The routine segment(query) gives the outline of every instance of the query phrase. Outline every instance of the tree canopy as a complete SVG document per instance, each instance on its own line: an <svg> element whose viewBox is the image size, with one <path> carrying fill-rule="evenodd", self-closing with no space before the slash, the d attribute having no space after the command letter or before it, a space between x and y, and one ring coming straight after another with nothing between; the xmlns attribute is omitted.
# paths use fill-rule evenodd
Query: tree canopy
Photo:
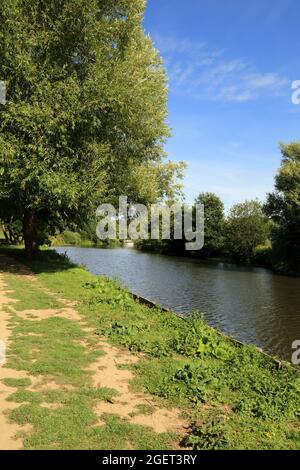
<svg viewBox="0 0 300 470"><path fill-rule="evenodd" d="M100 202L116 198L125 191L128 197L138 194L135 173L143 168L158 165L163 169L163 145L170 132L165 122L167 94L166 75L160 56L142 29L145 0L27 0L2 0L0 12L0 78L7 83L7 103L0 107L0 202L2 218L12 217L22 221L25 244L29 255L33 256L39 242L44 241L46 236L73 223L81 223ZM163 190L157 189L156 194L167 192L172 184L172 176Z"/></svg>
<svg viewBox="0 0 300 470"><path fill-rule="evenodd" d="M257 246L266 242L269 234L269 226L268 221L263 211L262 204L256 200L252 200L234 205L231 210L227 221L226 238L227 248L231 256L238 262L249 263L254 260L255 250Z"/></svg>
<svg viewBox="0 0 300 470"><path fill-rule="evenodd" d="M204 231L205 235L205 243L203 248L199 254L204 257L219 256L224 244L224 234L225 222L224 205L219 196L213 193L200 193L195 202L197 204L203 204L205 209L204 221L205 225Z"/></svg>
<svg viewBox="0 0 300 470"><path fill-rule="evenodd" d="M266 213L270 216L275 223L272 232L272 239L274 251L275 262L284 269L288 269L299 272L300 268L300 142L293 142L289 144L281 144L282 160L281 166L275 180L275 191L268 195L268 199L265 208Z"/></svg>

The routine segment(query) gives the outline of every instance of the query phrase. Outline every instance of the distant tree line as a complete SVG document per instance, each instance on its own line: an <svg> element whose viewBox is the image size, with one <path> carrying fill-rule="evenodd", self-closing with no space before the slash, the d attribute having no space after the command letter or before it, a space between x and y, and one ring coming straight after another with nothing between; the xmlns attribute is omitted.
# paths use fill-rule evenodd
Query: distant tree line
<svg viewBox="0 0 300 470"><path fill-rule="evenodd" d="M286 145L281 143L282 163L275 180L275 189L273 193L267 195L267 199L264 204L255 199L234 205L226 216L223 202L215 193L201 193L194 202L205 205L205 241L204 248L200 251L189 254L185 249L185 240L162 240L156 241L150 240L138 242L141 249L158 251L162 253L185 255L206 259L211 258L220 258L244 264L257 264L272 267L278 271L294 273L300 272L300 142L293 142Z"/></svg>

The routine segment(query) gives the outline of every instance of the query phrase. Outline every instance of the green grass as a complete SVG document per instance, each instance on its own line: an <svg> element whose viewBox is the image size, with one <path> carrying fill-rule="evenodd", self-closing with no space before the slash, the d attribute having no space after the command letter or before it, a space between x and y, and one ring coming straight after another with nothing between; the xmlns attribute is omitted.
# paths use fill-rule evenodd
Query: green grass
<svg viewBox="0 0 300 470"><path fill-rule="evenodd" d="M30 386L32 383L30 379L29 378L19 379L10 378L6 378L2 380L2 384L3 383L9 387L20 388L22 388Z"/></svg>
<svg viewBox="0 0 300 470"><path fill-rule="evenodd" d="M131 416L144 415L151 415L155 412L155 408L151 405L145 404L144 404L137 405L136 410L136 411L133 412L132 411Z"/></svg>
<svg viewBox="0 0 300 470"><path fill-rule="evenodd" d="M97 418L92 410L90 399L87 399L81 394L57 410L52 410L34 403L22 405L11 413L11 418L16 422L21 425L30 423L34 428L34 432L25 437L24 444L26 449L38 449L91 450L121 450L132 448L138 450L165 449L173 436L165 434L156 434L149 429L142 426L133 425L126 421L112 415L107 415L103 418L104 426L97 426Z"/></svg>
<svg viewBox="0 0 300 470"><path fill-rule="evenodd" d="M12 343L9 349L9 358L7 367L17 370L24 370L28 372L32 375L41 375L54 377L61 383L80 385L86 382L88 374L84 369L102 353L98 350L87 352L85 347L78 343L79 340L86 339L86 335L79 325L75 322L63 318L53 317L39 321L29 320L24 320L19 317L14 316L12 320L13 330L12 339Z"/></svg>
<svg viewBox="0 0 300 470"><path fill-rule="evenodd" d="M10 321L11 335L6 368L26 372L44 385L37 391L29 378L19 379L9 378L3 379L3 383L13 389L7 400L16 403L18 407L9 413L10 419L20 425L31 424L32 432L22 435L25 449L156 449L171 449L176 436L169 434L157 434L149 428L132 424L115 416L110 415L102 418L103 426L99 425L99 418L94 412L94 405L100 400L112 403L117 393L114 389L93 386L91 373L88 368L99 356L104 354L98 346L97 337L84 330L81 323L54 315L45 319L37 320L33 314L28 320L18 316L18 312L24 310L36 310L52 308L61 309L62 305L32 283L29 277L7 273L5 279L8 289L15 291L9 293L9 297L19 301L10 305L17 310L16 314L8 307L11 316ZM57 389L53 390L46 385L50 382L56 384ZM52 267L50 262L49 267L51 273ZM53 279L49 272L49 277Z"/></svg>
<svg viewBox="0 0 300 470"><path fill-rule="evenodd" d="M14 304L14 309L20 311L34 309L52 309L63 308L63 305L59 302L55 300L52 296L46 294L39 289L33 282L29 277L12 274L13 273L6 273L6 279L9 284L11 290L17 293L16 296L13 292L9 297L14 298L19 301Z"/></svg>
<svg viewBox="0 0 300 470"><path fill-rule="evenodd" d="M43 284L63 297L77 301L77 309L99 336L105 335L113 344L125 346L132 351L139 351L145 354L142 360L131 367L137 375L133 385L137 390L145 390L172 406L178 406L191 422L190 432L184 443L196 449L300 449L300 374L286 363L279 371L273 360L263 355L253 347L240 347L205 324L197 312L188 320L184 320L171 313L141 305L115 282L104 277L98 278L51 252L44 252L38 262L29 264ZM50 374L64 383L74 384L78 387L87 380L84 367L92 360L95 350L86 354L74 340L83 337L79 327L57 319L52 322L44 320L37 325L34 321L15 320L12 365L34 373ZM79 448L92 448L101 434L101 448L125 448L125 428L130 438L130 445L136 448L151 448L146 446L170 445L170 436L147 436L120 419L108 416L105 425L115 433L109 445L102 429L93 429L92 405L93 398L79 395L71 403L65 403L66 408L74 406L75 413L80 412L76 407L82 406L83 422L88 430ZM78 437L64 435L60 421L73 429L72 418L65 410L40 410L39 398L31 397L32 401L13 412L13 419L19 422L26 416L28 422L33 423L37 434L24 443L27 447L50 446L44 440L44 422L53 429L52 446L64 444L64 448L71 448ZM38 361L33 351L41 349L40 335L45 338L46 350ZM71 363L67 365L61 354L55 355L57 348L72 358ZM63 437L59 442L56 436L56 426L61 430ZM15 395L15 401L23 396L24 389ZM11 252L17 257L22 257L20 250ZM27 338L27 333L34 333L38 335ZM150 411L141 409L141 414Z"/></svg>

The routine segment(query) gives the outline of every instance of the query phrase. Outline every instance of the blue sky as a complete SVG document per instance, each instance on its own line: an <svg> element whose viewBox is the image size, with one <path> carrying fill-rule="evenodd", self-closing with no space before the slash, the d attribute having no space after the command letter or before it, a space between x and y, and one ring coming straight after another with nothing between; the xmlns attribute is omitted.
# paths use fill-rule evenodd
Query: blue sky
<svg viewBox="0 0 300 470"><path fill-rule="evenodd" d="M200 191L215 191L223 200L227 208L237 202L252 198L264 199L267 192L273 189L275 175L281 160L278 144L282 141L300 140L300 106L291 104L292 82L300 79L300 47L299 30L300 0L148 0L144 26L162 55L168 72L170 92L169 99L169 123L172 129L172 137L166 146L170 159L187 161L189 165L185 181L186 201L191 202Z"/></svg>

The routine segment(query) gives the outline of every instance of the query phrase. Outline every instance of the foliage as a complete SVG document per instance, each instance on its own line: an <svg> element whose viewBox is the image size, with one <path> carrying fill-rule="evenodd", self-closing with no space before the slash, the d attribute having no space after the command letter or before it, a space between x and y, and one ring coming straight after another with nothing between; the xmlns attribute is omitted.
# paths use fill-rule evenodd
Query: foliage
<svg viewBox="0 0 300 470"><path fill-rule="evenodd" d="M205 213L204 221L205 223L205 245L199 254L202 257L211 257L220 255L224 246L224 234L225 224L224 205L220 198L215 193L200 193L195 202L195 203L204 205Z"/></svg>
<svg viewBox="0 0 300 470"><path fill-rule="evenodd" d="M226 434L226 417L221 415L212 417L207 423L193 424L191 431L188 436L184 439L183 444L187 447L191 447L195 450L217 450L226 448L227 443Z"/></svg>
<svg viewBox="0 0 300 470"><path fill-rule="evenodd" d="M176 201L182 197L182 186L181 181L184 175L184 171L186 168L186 162L181 162L175 163L170 161L168 162L163 162L158 164L150 163L134 167L134 168L130 177L130 184L132 185L134 197L133 202L139 201L140 202L147 205L152 203L153 204L163 200L172 201Z"/></svg>
<svg viewBox="0 0 300 470"><path fill-rule="evenodd" d="M69 245L75 245L79 246L81 243L81 238L80 234L66 230L65 232L64 230L63 236L64 244Z"/></svg>
<svg viewBox="0 0 300 470"><path fill-rule="evenodd" d="M143 31L142 22L145 5L144 0L118 0L113 2L105 0L23 1L2 0L0 15L0 76L7 84L7 102L0 109L0 217L7 216L23 222L26 247L31 254L57 230L72 229L72 224L82 225L102 200L112 200L123 193L133 197L140 193L134 174L145 165L156 172L160 180L151 197L164 193L172 186L172 177L177 171L177 165L159 166L164 155L162 147L169 132L165 123L167 90L165 73L161 60L150 39Z"/></svg>
<svg viewBox="0 0 300 470"><path fill-rule="evenodd" d="M226 225L226 243L227 249L231 256L238 262L251 263L255 256L255 250L258 245L264 244L267 240L269 233L269 226L268 221L263 212L262 206L258 201L254 200L238 204L232 207Z"/></svg>
<svg viewBox="0 0 300 470"><path fill-rule="evenodd" d="M266 213L274 222L272 234L274 261L278 268L295 272L299 272L300 268L300 142L292 142L291 144L281 144L282 159L282 163L275 180L275 192L268 195L268 199L265 208Z"/></svg>
<svg viewBox="0 0 300 470"><path fill-rule="evenodd" d="M5 239L6 243L10 243L11 244L16 245L22 241L23 235L23 228L21 223L19 220L15 220L12 216L6 216L4 215L4 217L2 221L2 229ZM4 214L5 212L2 207L2 211L0 208L0 218L1 216L1 212ZM1 221L0 219L0 223L1 225Z"/></svg>
<svg viewBox="0 0 300 470"><path fill-rule="evenodd" d="M254 258L253 259L253 263L257 265L266 267L271 268L273 267L273 254L272 245L273 244L269 243L266 245L258 245L255 250Z"/></svg>

